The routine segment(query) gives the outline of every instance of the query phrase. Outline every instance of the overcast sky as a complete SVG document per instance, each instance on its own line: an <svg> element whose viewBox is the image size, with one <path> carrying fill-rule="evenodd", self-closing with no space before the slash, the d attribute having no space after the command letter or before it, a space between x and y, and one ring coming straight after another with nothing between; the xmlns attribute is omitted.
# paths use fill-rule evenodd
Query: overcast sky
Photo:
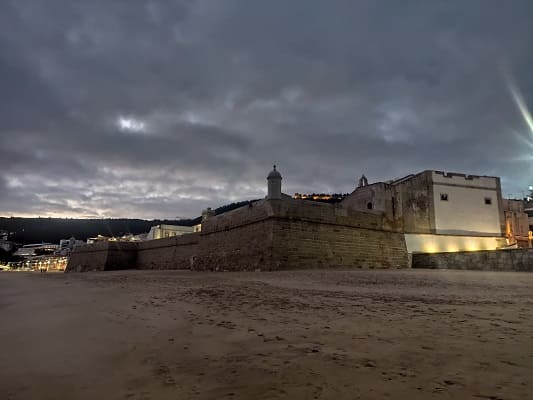
<svg viewBox="0 0 533 400"><path fill-rule="evenodd" d="M430 169L500 176L504 195L521 196L533 182L533 123L527 124L527 106L533 108L533 0L382 1L244 0L120 0L1 0L0 5L0 215L36 216L168 218L197 216L207 206L215 207L234 201L263 197L266 192L266 176L275 162L283 176L283 192L350 192L363 172L372 183Z"/></svg>

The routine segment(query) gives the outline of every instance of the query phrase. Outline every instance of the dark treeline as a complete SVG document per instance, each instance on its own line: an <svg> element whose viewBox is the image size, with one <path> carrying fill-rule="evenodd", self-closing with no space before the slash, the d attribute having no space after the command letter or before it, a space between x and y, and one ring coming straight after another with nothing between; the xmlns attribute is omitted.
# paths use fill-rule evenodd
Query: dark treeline
<svg viewBox="0 0 533 400"><path fill-rule="evenodd" d="M226 205L220 207L215 209L215 215L218 215L246 205L248 205L257 201L259 200L251 200L249 201L245 201L237 202Z"/></svg>
<svg viewBox="0 0 533 400"><path fill-rule="evenodd" d="M169 220L116 219L82 219L48 218L38 218L0 217L0 230L10 231L9 240L22 244L46 242L57 243L62 239L67 239L73 236L79 240L85 240L90 237L94 237L98 235L111 236L121 236L127 234L138 234L148 232L153 225L164 224L192 226L201 222L201 216L191 219ZM250 203L249 200L226 205L215 209L215 214L220 214Z"/></svg>
<svg viewBox="0 0 533 400"><path fill-rule="evenodd" d="M172 224L192 226L195 220L155 220L151 221L138 219L73 219L51 218L15 218L0 218L0 228L11 233L9 239L15 242L23 244L44 242L57 243L62 239L67 239L73 236L77 239L85 241L87 238L97 236L98 234L106 236L121 236L127 234L137 234L148 232L151 226L161 224Z"/></svg>

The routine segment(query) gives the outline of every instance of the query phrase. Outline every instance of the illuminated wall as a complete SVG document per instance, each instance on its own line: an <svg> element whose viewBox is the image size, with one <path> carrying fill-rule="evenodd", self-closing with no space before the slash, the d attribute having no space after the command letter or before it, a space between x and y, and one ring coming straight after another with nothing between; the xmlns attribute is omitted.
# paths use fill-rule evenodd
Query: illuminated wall
<svg viewBox="0 0 533 400"><path fill-rule="evenodd" d="M502 222L501 197L498 178L492 177L467 177L457 174L444 175L433 171L433 192L435 223L435 233L440 234L450 234L480 236L502 236Z"/></svg>
<svg viewBox="0 0 533 400"><path fill-rule="evenodd" d="M448 235L418 234L405 234L405 238L407 249L409 253L428 253L447 252L468 251L493 250L504 247L507 243L504 237L480 237L470 236Z"/></svg>
<svg viewBox="0 0 533 400"><path fill-rule="evenodd" d="M401 222L405 233L477 236L504 236L505 229L499 177L482 176L426 170L420 173L387 183L379 182L358 188L341 202L342 206L363 211L368 208L377 211L382 211L389 220Z"/></svg>

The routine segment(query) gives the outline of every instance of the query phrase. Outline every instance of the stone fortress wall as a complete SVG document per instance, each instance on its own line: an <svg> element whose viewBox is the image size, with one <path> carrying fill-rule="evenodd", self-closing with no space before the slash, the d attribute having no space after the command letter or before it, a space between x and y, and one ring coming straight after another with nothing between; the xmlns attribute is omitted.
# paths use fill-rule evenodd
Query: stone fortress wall
<svg viewBox="0 0 533 400"><path fill-rule="evenodd" d="M398 227L392 227L381 213L357 211L339 206L300 200L298 201L279 202L272 204L276 218L273 235L274 241L274 259L279 266L292 269L305 268L403 268L408 267L407 251L403 235Z"/></svg>
<svg viewBox="0 0 533 400"><path fill-rule="evenodd" d="M198 252L200 238L198 233L190 233L184 235L161 239L142 242L137 243L137 257L134 266L139 269L187 269L191 268L191 263L194 256Z"/></svg>
<svg viewBox="0 0 533 400"><path fill-rule="evenodd" d="M66 271L72 271L79 272L105 270L112 270L129 269L132 265L136 265L137 255L137 244L129 242L101 242L97 243L75 247L69 259L66 269Z"/></svg>
<svg viewBox="0 0 533 400"><path fill-rule="evenodd" d="M446 189L476 185L471 191L477 193L480 185L491 191L469 200L491 213L492 217L500 215L500 196L499 178L470 176L427 171L402 178L392 183L379 183L368 185L365 176L360 179L365 182L339 204L329 204L293 199L281 193L281 175L275 167L268 176L268 193L267 198L217 216L207 209L203 216L201 232L137 243L110 242L75 248L67 266L67 271L110 270L127 268L146 269L178 269L234 271L276 270L314 268L407 268L411 266L429 268L510 269L526 270L533 261L533 253L513 250L493 251L505 247L505 238L492 232L499 224L492 224L489 234L481 232L481 236L436 235L433 178L445 180ZM469 225L471 221L461 218L456 226ZM483 204L483 196L492 198L496 201Z"/></svg>
<svg viewBox="0 0 533 400"><path fill-rule="evenodd" d="M218 216L213 216L202 222L202 232L182 236L137 243L110 242L76 248L69 261L66 271L109 270L125 268L150 269L235 270L271 270L332 267L339 268L408 268L408 258L404 238L399 228L390 226L381 213L356 211L333 205L284 198L279 200L262 200Z"/></svg>

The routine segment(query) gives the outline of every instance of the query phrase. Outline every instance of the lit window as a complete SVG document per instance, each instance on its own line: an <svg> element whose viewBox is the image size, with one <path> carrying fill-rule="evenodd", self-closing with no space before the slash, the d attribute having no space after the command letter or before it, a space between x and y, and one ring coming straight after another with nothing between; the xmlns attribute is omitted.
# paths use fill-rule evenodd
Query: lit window
<svg viewBox="0 0 533 400"><path fill-rule="evenodd" d="M440 196L441 201L448 201L448 194L446 193L441 193Z"/></svg>
<svg viewBox="0 0 533 400"><path fill-rule="evenodd" d="M488 197L485 197L484 202L487 205L491 205L492 203L492 199Z"/></svg>

